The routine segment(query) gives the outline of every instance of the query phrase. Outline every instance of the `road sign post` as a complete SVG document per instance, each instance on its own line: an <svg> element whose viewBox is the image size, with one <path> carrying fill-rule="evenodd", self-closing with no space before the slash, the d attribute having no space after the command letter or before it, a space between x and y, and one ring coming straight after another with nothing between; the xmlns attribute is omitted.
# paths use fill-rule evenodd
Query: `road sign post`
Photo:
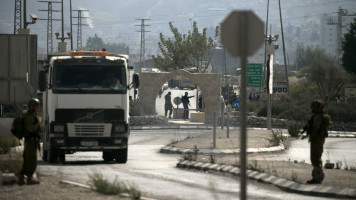
<svg viewBox="0 0 356 200"><path fill-rule="evenodd" d="M221 41L225 48L234 56L241 56L241 82L240 101L241 105L240 114L240 163L241 165L240 170L241 174L240 176L241 180L240 185L240 199L245 200L247 196L246 193L247 184L246 175L246 146L247 141L246 132L246 115L247 111L246 104L247 100L246 87L247 56L253 54L260 46L264 40L263 28L264 26L262 21L251 11L234 11L228 15L228 17L221 23Z"/></svg>

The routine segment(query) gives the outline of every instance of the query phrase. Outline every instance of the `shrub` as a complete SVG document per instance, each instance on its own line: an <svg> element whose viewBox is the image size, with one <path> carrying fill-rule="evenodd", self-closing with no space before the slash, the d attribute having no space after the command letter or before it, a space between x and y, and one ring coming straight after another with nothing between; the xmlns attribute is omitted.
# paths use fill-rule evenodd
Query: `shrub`
<svg viewBox="0 0 356 200"><path fill-rule="evenodd" d="M339 103L329 103L326 109L327 112L330 116L332 120L332 121L345 122L355 122L356 120L356 110L354 109L356 106L356 104L355 103L351 104Z"/></svg>
<svg viewBox="0 0 356 200"><path fill-rule="evenodd" d="M12 145L13 147L14 139L10 137L9 137L0 137L0 154L6 154L10 152Z"/></svg>
<svg viewBox="0 0 356 200"><path fill-rule="evenodd" d="M272 130L272 135L270 139L267 140L269 141L271 146L278 146L286 140L287 138L284 136L283 135L281 130Z"/></svg>
<svg viewBox="0 0 356 200"><path fill-rule="evenodd" d="M287 126L288 132L291 137L298 137L299 133L299 128L296 123L292 122L289 122Z"/></svg>
<svg viewBox="0 0 356 200"><path fill-rule="evenodd" d="M89 175L89 179L88 183L92 189L99 193L105 194L108 195L114 195L122 193L128 193L132 199L137 200L135 199L140 199L141 195L141 193L134 184L127 184L123 182L119 182L116 177L113 182L109 182L109 181L103 178L102 174L98 173L93 173L95 174Z"/></svg>

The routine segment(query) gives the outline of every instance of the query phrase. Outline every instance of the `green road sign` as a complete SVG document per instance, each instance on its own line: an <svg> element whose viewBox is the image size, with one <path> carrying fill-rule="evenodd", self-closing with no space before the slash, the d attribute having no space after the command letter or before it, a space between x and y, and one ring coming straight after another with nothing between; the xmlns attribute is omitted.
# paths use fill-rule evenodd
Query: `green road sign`
<svg viewBox="0 0 356 200"><path fill-rule="evenodd" d="M250 63L249 65L248 63L247 76L247 87L261 87L262 85L262 64L256 63Z"/></svg>

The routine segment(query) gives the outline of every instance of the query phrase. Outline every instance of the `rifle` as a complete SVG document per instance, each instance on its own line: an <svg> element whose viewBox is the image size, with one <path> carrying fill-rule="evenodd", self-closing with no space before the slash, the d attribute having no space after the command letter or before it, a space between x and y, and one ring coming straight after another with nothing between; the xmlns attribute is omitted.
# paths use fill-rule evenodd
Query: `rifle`
<svg viewBox="0 0 356 200"><path fill-rule="evenodd" d="M303 131L299 134L303 135L306 131L307 134L304 136L302 136L302 139L304 139L308 137L309 137L308 129L309 129L313 121L313 119L315 115L315 114L311 117L310 121L309 119L308 121L303 128Z"/></svg>

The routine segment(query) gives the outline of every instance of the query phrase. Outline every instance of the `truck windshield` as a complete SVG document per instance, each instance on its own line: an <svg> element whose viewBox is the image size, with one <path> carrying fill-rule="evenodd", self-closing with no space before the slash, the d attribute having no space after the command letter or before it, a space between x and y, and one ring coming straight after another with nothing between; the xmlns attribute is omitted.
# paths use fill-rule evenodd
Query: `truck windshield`
<svg viewBox="0 0 356 200"><path fill-rule="evenodd" d="M64 65L58 65L54 66L53 73L52 85L53 91L62 92L66 91L72 93L76 91L80 91L80 93L123 93L119 91L126 91L126 75L124 66L114 65L72 65L66 64Z"/></svg>

